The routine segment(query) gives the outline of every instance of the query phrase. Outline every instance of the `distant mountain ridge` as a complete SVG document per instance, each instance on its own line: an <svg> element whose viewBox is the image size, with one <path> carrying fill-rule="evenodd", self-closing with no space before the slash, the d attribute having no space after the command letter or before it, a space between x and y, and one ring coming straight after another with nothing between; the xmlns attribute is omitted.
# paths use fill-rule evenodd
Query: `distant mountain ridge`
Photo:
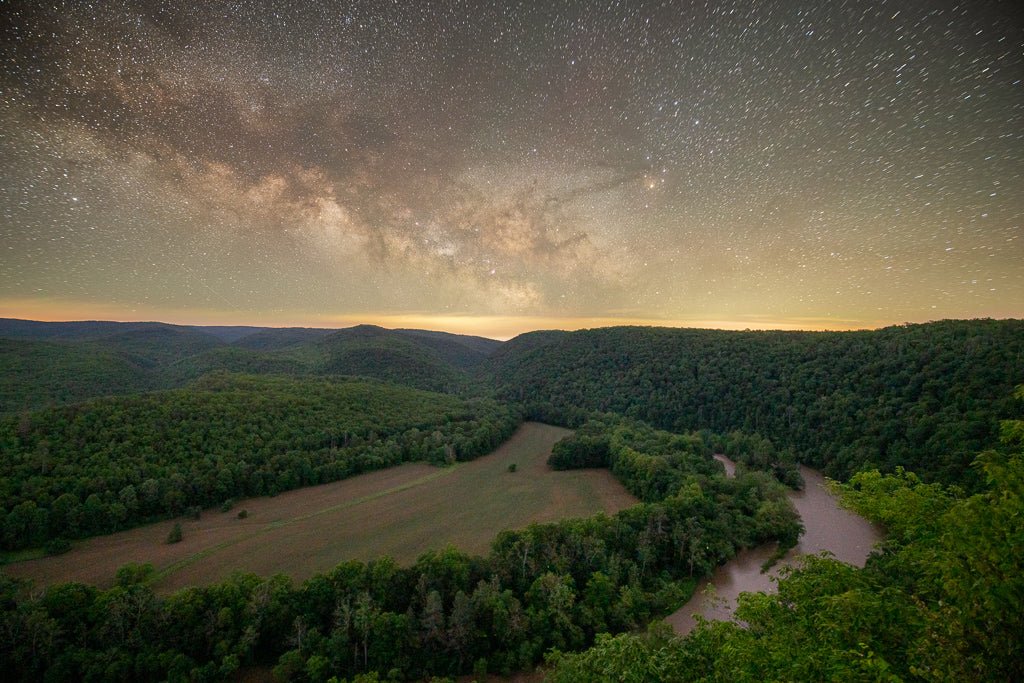
<svg viewBox="0 0 1024 683"><path fill-rule="evenodd" d="M118 334L166 329L186 330L191 329L201 331L205 328L194 326L185 326L159 322L74 321L62 322L47 322L8 318L0 318L0 337L10 339L47 340L56 341L77 341L96 340ZM222 339L217 333L207 332L211 336ZM214 328L210 330L223 330L228 328Z"/></svg>
<svg viewBox="0 0 1024 683"><path fill-rule="evenodd" d="M370 377L421 389L458 393L470 383L472 373L502 342L479 337L413 329L392 330L368 324L339 329L176 325L158 322L115 322L107 321L43 322L0 317L0 414L94 397L176 387L212 371L299 376L351 375Z"/></svg>
<svg viewBox="0 0 1024 683"><path fill-rule="evenodd" d="M290 328L249 328L255 330L232 341L234 345L243 348L262 351L275 350L316 340L335 332L333 329L288 327Z"/></svg>
<svg viewBox="0 0 1024 683"><path fill-rule="evenodd" d="M156 321L134 322L102 321L70 321L52 322L0 317L0 338L42 340L97 340L121 333L161 329L191 330L212 336L223 342L249 348L277 348L293 343L309 341L342 331L354 331L377 330L436 340L450 340L486 355L504 343L490 338L437 331L402 328L391 329L369 324L362 324L346 328L275 327L259 326L221 326L181 325Z"/></svg>

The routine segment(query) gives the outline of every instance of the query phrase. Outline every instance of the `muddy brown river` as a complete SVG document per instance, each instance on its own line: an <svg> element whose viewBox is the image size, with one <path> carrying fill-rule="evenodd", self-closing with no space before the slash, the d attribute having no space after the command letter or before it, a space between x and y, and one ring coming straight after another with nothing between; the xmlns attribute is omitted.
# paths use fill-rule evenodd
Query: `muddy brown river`
<svg viewBox="0 0 1024 683"><path fill-rule="evenodd" d="M790 492L789 496L800 516L806 529L797 546L789 551L784 558L767 573L761 573L761 566L774 552L774 546L764 546L739 553L733 560L718 568L710 578L701 582L693 598L685 605L665 620L681 634L687 633L694 627L696 614L709 619L729 619L734 610L739 593L757 591L772 592L775 588L773 577L777 576L780 567L787 564L792 565L800 555L830 551L838 560L862 567L874 544L882 538L881 531L861 517L840 507L837 500L826 490L824 477L815 470L802 466L800 470L805 482L805 490ZM723 456L715 455L725 466L730 477L734 469L733 463Z"/></svg>

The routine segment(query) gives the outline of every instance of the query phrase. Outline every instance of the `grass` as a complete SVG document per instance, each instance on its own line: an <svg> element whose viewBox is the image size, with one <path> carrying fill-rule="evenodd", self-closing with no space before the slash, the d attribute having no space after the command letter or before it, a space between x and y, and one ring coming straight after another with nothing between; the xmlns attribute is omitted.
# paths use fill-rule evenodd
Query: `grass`
<svg viewBox="0 0 1024 683"><path fill-rule="evenodd" d="M164 543L173 520L80 542L67 554L14 563L4 569L11 575L35 579L39 585L72 580L109 586L118 567L129 562L151 562L157 569L152 581L159 592L218 581L239 570L266 575L282 572L299 580L331 568L341 561L390 555L401 563L411 563L425 551L451 544L469 552L485 554L498 531L537 522L616 511L637 502L606 470L551 471L545 463L552 445L570 431L537 423L526 423L498 450L474 461L440 469L421 464L409 464L326 485L288 492L275 497L237 501L235 508L249 511L245 520L230 512L206 511L199 520L181 520L184 540L171 546ZM515 462L515 474L507 468Z"/></svg>
<svg viewBox="0 0 1024 683"><path fill-rule="evenodd" d="M45 549L41 548L32 548L9 551L0 551L0 566L12 563L21 562L34 559L41 558L46 556Z"/></svg>

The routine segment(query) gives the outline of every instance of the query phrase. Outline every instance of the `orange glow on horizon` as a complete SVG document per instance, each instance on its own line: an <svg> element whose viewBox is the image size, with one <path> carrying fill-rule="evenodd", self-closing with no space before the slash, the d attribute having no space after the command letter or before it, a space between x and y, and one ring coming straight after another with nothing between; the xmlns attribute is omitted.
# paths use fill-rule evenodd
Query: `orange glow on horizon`
<svg viewBox="0 0 1024 683"><path fill-rule="evenodd" d="M583 329L626 325L734 330L778 330L843 331L878 328L908 321L868 320L802 317L783 319L760 316L678 319L623 316L546 316L532 315L514 316L458 314L448 315L421 312L328 314L304 312L279 312L225 311L209 309L188 310L132 307L57 299L10 299L0 299L0 316L42 321L109 320L128 322L156 321L179 325L344 328L362 324L370 324L388 328L408 328L434 330L506 340L529 331L554 329L570 331Z"/></svg>

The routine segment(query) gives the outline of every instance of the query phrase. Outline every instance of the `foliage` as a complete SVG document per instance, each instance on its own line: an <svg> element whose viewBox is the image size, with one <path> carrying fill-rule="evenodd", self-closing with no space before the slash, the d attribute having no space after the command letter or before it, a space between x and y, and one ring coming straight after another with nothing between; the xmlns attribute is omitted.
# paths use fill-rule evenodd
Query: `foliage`
<svg viewBox="0 0 1024 683"><path fill-rule="evenodd" d="M463 370L445 361L434 349L425 346L414 339L385 330L368 326L363 326L350 330L345 330L325 338L317 344L325 355L321 370L328 374L346 374L377 378L427 390L453 392L463 387L468 377Z"/></svg>
<svg viewBox="0 0 1024 683"><path fill-rule="evenodd" d="M778 449L770 440L758 434L749 434L739 431L733 431L721 436L707 436L714 444L715 450L727 456L739 466L755 470L768 472L790 488L799 489L803 487L803 480L796 462L795 454L791 448Z"/></svg>
<svg viewBox="0 0 1024 683"><path fill-rule="evenodd" d="M411 567L401 567L389 559L344 563L295 587L286 579L237 575L220 584L157 598L144 583L151 568L125 567L113 589L102 591L74 584L54 586L39 595L9 581L0 582L0 652L11 678L61 680L221 680L249 664L272 665L281 680L323 681L332 676L362 680L408 679L529 668L551 647L572 651L589 645L599 633L629 631L680 606L691 594L697 580L740 549L773 540L794 539L800 527L780 485L764 474L750 472L728 480L705 452L700 437L671 435L637 425L619 426L609 438L620 452L616 474L645 494L648 501L614 515L535 525L499 533L487 557L473 557L451 548L425 554ZM646 470L661 471L660 460L673 475L651 479Z"/></svg>
<svg viewBox="0 0 1024 683"><path fill-rule="evenodd" d="M1024 322L980 320L943 322L850 333L729 332L632 328L526 334L499 347L483 339L365 327L334 333L260 331L249 343L173 326L88 323L83 328L48 327L48 341L0 341L0 412L174 384L202 375L191 387L8 415L0 421L0 535L6 548L34 546L119 528L244 496L264 495L412 460L443 463L484 454L508 436L522 415L580 428L552 450L554 468L606 467L643 503L617 514L502 531L485 558L449 549L428 553L408 568L386 559L347 563L294 587L286 578L237 575L220 584L157 597L147 585L153 567L125 566L109 591L68 583L37 592L0 574L0 652L5 678L61 680L224 680L251 664L271 666L283 681L392 680L523 669L551 650L552 680L1023 680L1024 584L1024 421L998 422L1021 405L1008 390L1024 373ZM636 636L636 628L682 604L698 580L740 549L771 541L794 545L800 525L775 478L797 487L796 458L850 481L838 487L851 507L887 528L887 541L863 570L815 556L780 578L778 594L742 596L735 623L703 624L684 640L657 629ZM449 392L492 392L520 409L382 384L313 377L357 373ZM739 462L736 478L726 479L708 454L719 448ZM203 374L217 368L244 369L262 376ZM40 339L34 326L13 326L20 339Z"/></svg>
<svg viewBox="0 0 1024 683"><path fill-rule="evenodd" d="M1024 422L1012 421L1004 426L1006 451L985 451L974 460L986 483L982 491L966 498L959 489L924 483L904 470L890 476L866 471L841 488L847 502L857 511L886 526L890 533L883 550L861 570L826 557L809 556L799 568L784 572L775 595L743 594L736 615L737 623L703 623L686 638L622 636L599 638L595 648L579 654L555 654L550 681L627 681L758 681L762 680L943 681L1023 680L1024 676L1024 586L1024 524L1024 449L1018 435L1024 432Z"/></svg>
<svg viewBox="0 0 1024 683"><path fill-rule="evenodd" d="M708 457L712 451L724 452L737 461L741 471L765 471L792 488L799 488L803 482L790 450L778 451L768 439L735 431L721 437L707 433L686 436L656 430L643 423L612 414L594 414L573 433L555 444L548 462L553 469L610 468L617 478L636 496L645 500L658 500L665 497L667 491L676 490L687 472L700 472L708 476L720 472L720 466Z"/></svg>
<svg viewBox="0 0 1024 683"><path fill-rule="evenodd" d="M609 456L610 440L610 434L604 423L597 420L592 420L580 426L572 436L564 438L554 445L548 463L553 469L558 470L589 468L607 468L610 464Z"/></svg>
<svg viewBox="0 0 1024 683"><path fill-rule="evenodd" d="M289 489L337 480L365 471L416 460L441 464L453 459L468 460L488 452L511 434L519 419L514 411L486 400L466 400L371 382L292 379L214 374L185 389L98 400L0 420L0 444L6 457L0 460L0 540L6 549L41 545L55 536L79 537L112 531L148 521L215 506L230 498L269 495Z"/></svg>
<svg viewBox="0 0 1024 683"><path fill-rule="evenodd" d="M50 404L74 402L97 396L130 393L152 388L154 381L147 366L137 358L92 344L72 344L56 342L0 339L0 414L31 410Z"/></svg>
<svg viewBox="0 0 1024 683"><path fill-rule="evenodd" d="M591 411L613 412L676 432L706 429L723 434L739 430L792 448L799 461L824 469L833 478L844 479L862 468L893 472L898 465L916 472L923 480L962 484L972 490L983 483L969 465L975 454L998 443L999 419L1013 415L1012 386L1024 376L1024 320L947 321L858 332L736 332L709 330L621 327L565 333L531 333L512 340L488 361L487 374L501 399L525 403L531 417L573 427L583 422Z"/></svg>
<svg viewBox="0 0 1024 683"><path fill-rule="evenodd" d="M48 555L59 555L69 551L71 548L71 542L67 539L59 536L49 540L44 547L44 552Z"/></svg>
<svg viewBox="0 0 1024 683"><path fill-rule="evenodd" d="M101 322L55 323L0 319L0 414L74 402L102 396L128 394L146 390L180 387L212 371L297 377L351 375L371 377L421 389L453 391L469 387L469 371L479 365L501 342L484 338L418 330L392 330L366 325L341 330L192 327L153 323L123 323Z"/></svg>

